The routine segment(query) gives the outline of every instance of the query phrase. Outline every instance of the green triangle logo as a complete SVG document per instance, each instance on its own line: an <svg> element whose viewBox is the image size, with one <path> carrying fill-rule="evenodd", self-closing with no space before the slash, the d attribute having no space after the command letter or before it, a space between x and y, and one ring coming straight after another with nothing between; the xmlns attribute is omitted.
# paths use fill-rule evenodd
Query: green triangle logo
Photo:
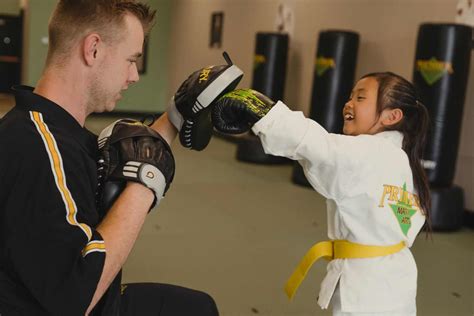
<svg viewBox="0 0 474 316"><path fill-rule="evenodd" d="M397 220L404 235L407 236L408 231L411 227L411 218L416 212L416 211L409 202L408 197L408 193L406 190L406 182L403 186L402 196L401 200L396 204L389 204Z"/></svg>
<svg viewBox="0 0 474 316"><path fill-rule="evenodd" d="M446 74L451 74L454 72L451 63L437 60L434 56L430 60L420 60L422 59L416 61L416 68L420 73L425 81L426 81L428 85L432 85L442 78Z"/></svg>
<svg viewBox="0 0 474 316"><path fill-rule="evenodd" d="M331 68L335 68L335 62L333 58L326 58L323 56L319 56L321 57L317 57L315 63L315 69L317 76L322 76L327 70Z"/></svg>

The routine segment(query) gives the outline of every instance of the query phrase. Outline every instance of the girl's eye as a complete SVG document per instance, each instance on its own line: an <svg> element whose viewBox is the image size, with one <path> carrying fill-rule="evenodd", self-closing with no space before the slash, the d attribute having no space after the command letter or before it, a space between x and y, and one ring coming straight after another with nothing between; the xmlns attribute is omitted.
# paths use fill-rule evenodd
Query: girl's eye
<svg viewBox="0 0 474 316"><path fill-rule="evenodd" d="M357 98L358 101L361 101L365 99L365 97L359 96Z"/></svg>

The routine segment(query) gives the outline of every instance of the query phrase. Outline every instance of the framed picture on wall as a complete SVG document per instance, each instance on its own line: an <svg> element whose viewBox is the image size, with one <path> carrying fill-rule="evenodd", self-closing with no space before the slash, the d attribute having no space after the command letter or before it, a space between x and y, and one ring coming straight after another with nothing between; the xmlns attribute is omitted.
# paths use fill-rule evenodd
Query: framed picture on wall
<svg viewBox="0 0 474 316"><path fill-rule="evenodd" d="M210 40L210 47L213 48L220 48L222 44L222 33L223 29L224 13L222 12L214 12L211 17L211 21Z"/></svg>

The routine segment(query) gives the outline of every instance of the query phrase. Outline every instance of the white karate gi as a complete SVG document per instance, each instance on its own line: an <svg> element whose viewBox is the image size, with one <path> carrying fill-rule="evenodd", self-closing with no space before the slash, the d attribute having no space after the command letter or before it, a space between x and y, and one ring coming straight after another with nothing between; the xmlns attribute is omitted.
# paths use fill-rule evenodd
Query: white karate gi
<svg viewBox="0 0 474 316"><path fill-rule="evenodd" d="M302 113L289 110L285 104L279 101L266 116L261 119L254 125L253 132L260 137L266 153L298 160L313 188L327 198L328 228L328 237L332 240L344 240L365 245L388 246L404 241L411 247L425 220L425 216L420 211L414 190L413 178L407 155L402 149L403 134L394 130L373 135L348 136L329 133L314 121L306 118ZM338 292L333 301L333 315L344 315L372 313L379 315L416 315L417 267L409 247L399 252L385 257L354 259L335 259L328 263L326 275L321 285L318 302L323 309L327 308L337 287Z"/></svg>

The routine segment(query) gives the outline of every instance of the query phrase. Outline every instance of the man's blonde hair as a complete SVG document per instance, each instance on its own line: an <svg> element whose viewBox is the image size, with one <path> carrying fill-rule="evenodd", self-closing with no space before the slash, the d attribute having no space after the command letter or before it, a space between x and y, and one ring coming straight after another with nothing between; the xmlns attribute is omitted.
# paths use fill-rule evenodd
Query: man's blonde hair
<svg viewBox="0 0 474 316"><path fill-rule="evenodd" d="M123 32L123 23L125 14L130 14L136 17L142 24L145 36L149 33L154 23L156 10L151 10L149 6L134 0L59 0L59 1L49 21L49 47L47 61L47 65L54 58L67 58L71 49L77 41L82 39L87 34L93 32L98 33L105 42L112 42L120 39Z"/></svg>

